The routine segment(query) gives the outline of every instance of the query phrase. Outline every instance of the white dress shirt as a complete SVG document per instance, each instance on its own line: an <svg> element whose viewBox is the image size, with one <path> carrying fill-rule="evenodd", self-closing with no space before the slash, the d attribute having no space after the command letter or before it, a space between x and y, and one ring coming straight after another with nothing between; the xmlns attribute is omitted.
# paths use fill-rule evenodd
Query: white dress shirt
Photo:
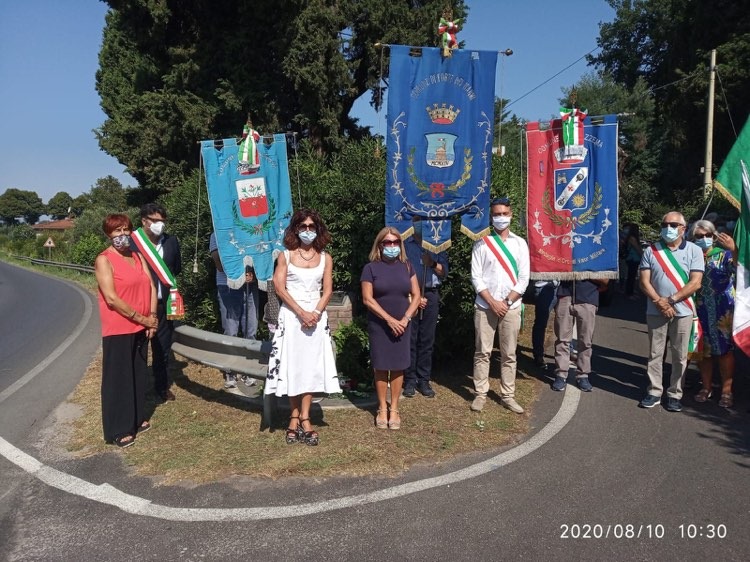
<svg viewBox="0 0 750 562"><path fill-rule="evenodd" d="M476 305L484 309L489 309L489 304L478 294L486 288L495 300L505 300L512 290L523 296L529 282L530 263L528 245L524 239L510 232L504 244L515 260L518 267L518 273L516 283L512 283L510 277L496 256L488 247L483 239L477 241L473 244L471 267L471 280L477 295L475 301ZM514 309L521 306L520 298L512 305Z"/></svg>

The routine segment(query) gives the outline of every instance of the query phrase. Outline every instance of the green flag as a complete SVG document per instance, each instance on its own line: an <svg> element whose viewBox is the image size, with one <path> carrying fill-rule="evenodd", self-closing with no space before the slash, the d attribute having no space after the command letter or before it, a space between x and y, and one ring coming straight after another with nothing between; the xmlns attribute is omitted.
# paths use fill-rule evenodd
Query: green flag
<svg viewBox="0 0 750 562"><path fill-rule="evenodd" d="M744 160L746 164L750 163L750 117L742 130L737 140L730 151L721 167L719 172L714 181L714 185L739 211L741 208L742 195L743 187L740 160Z"/></svg>
<svg viewBox="0 0 750 562"><path fill-rule="evenodd" d="M748 175L748 166L750 166L750 118L748 120L724 162L714 183L717 189L735 206L741 211L733 236L737 249L736 292L733 322L733 338L735 345L747 355L750 355L750 179Z"/></svg>

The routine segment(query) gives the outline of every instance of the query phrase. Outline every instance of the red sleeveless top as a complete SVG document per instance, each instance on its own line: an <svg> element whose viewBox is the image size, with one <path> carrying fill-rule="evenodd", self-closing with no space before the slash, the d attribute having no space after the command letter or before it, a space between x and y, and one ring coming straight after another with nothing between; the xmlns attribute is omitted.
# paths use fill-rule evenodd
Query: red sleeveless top
<svg viewBox="0 0 750 562"><path fill-rule="evenodd" d="M100 254L112 265L115 291L118 296L134 309L138 313L147 317L150 313L151 289L151 279L148 270L144 271L143 265L137 254L133 253L134 263L129 262L116 250L109 248ZM102 333L102 337L135 333L145 329L141 324L126 318L116 311L108 306L100 289L98 296Z"/></svg>

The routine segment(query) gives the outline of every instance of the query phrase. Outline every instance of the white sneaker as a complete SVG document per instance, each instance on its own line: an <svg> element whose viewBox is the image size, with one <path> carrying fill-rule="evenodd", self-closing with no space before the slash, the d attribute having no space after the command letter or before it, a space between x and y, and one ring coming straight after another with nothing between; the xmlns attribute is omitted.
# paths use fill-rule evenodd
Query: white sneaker
<svg viewBox="0 0 750 562"><path fill-rule="evenodd" d="M225 376L225 380L224 387L226 389L235 388L237 387L236 378L235 374L231 373L227 373Z"/></svg>
<svg viewBox="0 0 750 562"><path fill-rule="evenodd" d="M509 397L505 398L502 398L501 402L503 406L515 413L520 414L524 414L524 409L516 402L514 398Z"/></svg>

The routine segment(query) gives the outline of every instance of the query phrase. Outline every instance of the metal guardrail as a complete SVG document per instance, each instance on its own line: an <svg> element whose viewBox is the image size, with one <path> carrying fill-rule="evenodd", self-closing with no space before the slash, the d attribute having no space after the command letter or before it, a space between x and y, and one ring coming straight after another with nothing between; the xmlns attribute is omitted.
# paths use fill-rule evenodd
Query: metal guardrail
<svg viewBox="0 0 750 562"><path fill-rule="evenodd" d="M11 253L11 257L17 259L31 262L32 263L38 265L52 266L61 268L74 270L86 273L94 273L95 269L94 267L77 264L73 264L39 259L25 256L13 255Z"/></svg>
<svg viewBox="0 0 750 562"><path fill-rule="evenodd" d="M181 325L175 328L175 334L172 346L172 351L190 360L224 371L230 371L265 381L268 368L268 363L272 342L266 341L251 340L219 334L202 330L186 325ZM261 429L272 428L277 409L276 397L263 393L263 411Z"/></svg>
<svg viewBox="0 0 750 562"><path fill-rule="evenodd" d="M268 363L272 342L244 339L206 331L185 325L179 325L175 329L172 351L190 360L224 371L230 371L265 381L268 368ZM93 267L45 260L12 254L11 257L36 264L71 269L86 273L92 273L96 270ZM263 394L263 411L261 429L271 428L277 411L276 396Z"/></svg>

